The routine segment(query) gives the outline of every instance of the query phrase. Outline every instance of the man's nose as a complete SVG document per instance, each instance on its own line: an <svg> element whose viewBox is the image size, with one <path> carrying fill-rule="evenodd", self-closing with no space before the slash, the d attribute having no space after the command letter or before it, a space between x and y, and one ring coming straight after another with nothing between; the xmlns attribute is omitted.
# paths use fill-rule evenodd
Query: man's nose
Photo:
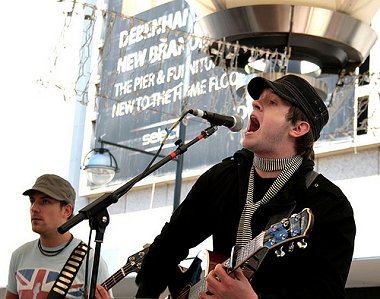
<svg viewBox="0 0 380 299"><path fill-rule="evenodd" d="M257 110L261 111L262 110L262 106L260 100L254 100L252 104L253 108L253 110Z"/></svg>

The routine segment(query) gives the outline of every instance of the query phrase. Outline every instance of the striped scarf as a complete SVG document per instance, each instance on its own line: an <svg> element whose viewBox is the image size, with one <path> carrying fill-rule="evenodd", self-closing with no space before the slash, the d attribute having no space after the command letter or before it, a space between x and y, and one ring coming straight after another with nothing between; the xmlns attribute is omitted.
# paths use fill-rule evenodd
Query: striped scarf
<svg viewBox="0 0 380 299"><path fill-rule="evenodd" d="M243 246L252 240L251 221L253 215L259 207L269 202L274 197L301 165L303 158L300 156L296 156L287 158L275 159L264 159L255 156L250 173L246 202L240 219L236 242L238 245ZM254 176L255 168L265 171L275 171L280 170L282 171L267 191L262 199L254 203L253 201L254 183Z"/></svg>

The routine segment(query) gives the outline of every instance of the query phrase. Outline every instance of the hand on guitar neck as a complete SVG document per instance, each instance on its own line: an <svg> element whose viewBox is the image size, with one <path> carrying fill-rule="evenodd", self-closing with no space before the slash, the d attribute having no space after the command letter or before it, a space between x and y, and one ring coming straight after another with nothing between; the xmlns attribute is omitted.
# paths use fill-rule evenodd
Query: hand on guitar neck
<svg viewBox="0 0 380 299"><path fill-rule="evenodd" d="M258 296L252 288L250 283L243 273L241 268L236 269L235 271L229 274L226 272L222 264L218 264L208 275L206 280L207 284L208 292L201 291L199 294L199 297L204 299L215 298L212 294L219 298L240 299L258 299Z"/></svg>

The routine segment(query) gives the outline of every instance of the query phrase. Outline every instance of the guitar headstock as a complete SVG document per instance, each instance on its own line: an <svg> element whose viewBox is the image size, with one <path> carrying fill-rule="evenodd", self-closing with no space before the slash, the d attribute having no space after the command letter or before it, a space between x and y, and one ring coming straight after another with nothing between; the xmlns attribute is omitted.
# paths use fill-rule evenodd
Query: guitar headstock
<svg viewBox="0 0 380 299"><path fill-rule="evenodd" d="M140 270L141 268L141 264L143 259L149 250L149 248L150 244L145 244L143 247L144 249L130 256L126 265L130 265L131 266L136 270Z"/></svg>
<svg viewBox="0 0 380 299"><path fill-rule="evenodd" d="M109 290L116 284L129 274L133 272L137 272L141 269L142 261L149 249L150 244L146 244L143 248L145 248L143 250L138 252L134 254L129 257L127 263L107 279L101 284L107 291Z"/></svg>
<svg viewBox="0 0 380 299"><path fill-rule="evenodd" d="M294 241L298 241L297 242L298 247L302 248L306 248L307 244L304 240L311 232L314 220L314 216L309 208L305 208L299 214L294 214L288 218L285 218L281 221L277 223L271 225L269 229L265 231L264 242L264 246L270 249L274 247L278 247L286 243L290 243L289 247L289 251L293 251L294 245ZM277 256L281 257L285 254L281 248L276 251Z"/></svg>

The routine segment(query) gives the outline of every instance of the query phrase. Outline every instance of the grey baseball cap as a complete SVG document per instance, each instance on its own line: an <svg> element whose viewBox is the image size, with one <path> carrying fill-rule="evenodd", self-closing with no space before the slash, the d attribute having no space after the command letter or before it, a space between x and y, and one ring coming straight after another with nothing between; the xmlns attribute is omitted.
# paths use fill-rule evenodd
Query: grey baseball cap
<svg viewBox="0 0 380 299"><path fill-rule="evenodd" d="M29 195L33 191L38 191L43 193L55 199L60 201L64 201L73 205L74 208L75 204L76 193L73 187L68 181L57 175L51 174L45 174L38 177L33 187L23 192L23 195Z"/></svg>

